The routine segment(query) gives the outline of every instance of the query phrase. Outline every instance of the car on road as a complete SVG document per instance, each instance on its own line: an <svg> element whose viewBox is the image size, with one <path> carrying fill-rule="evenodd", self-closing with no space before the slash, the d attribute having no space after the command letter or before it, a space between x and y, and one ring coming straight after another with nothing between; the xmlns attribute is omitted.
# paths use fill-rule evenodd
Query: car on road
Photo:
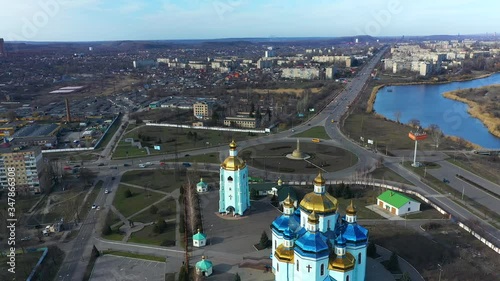
<svg viewBox="0 0 500 281"><path fill-rule="evenodd" d="M96 203L95 205L94 203L92 206L92 209L96 209L97 207Z"/></svg>
<svg viewBox="0 0 500 281"><path fill-rule="evenodd" d="M127 167L131 165L126 163L122 166Z"/></svg>
<svg viewBox="0 0 500 281"><path fill-rule="evenodd" d="M190 154L186 154L183 156L188 157L190 156Z"/></svg>
<svg viewBox="0 0 500 281"><path fill-rule="evenodd" d="M443 178L443 182L446 183L448 183L449 185L450 181L446 178Z"/></svg>
<svg viewBox="0 0 500 281"><path fill-rule="evenodd" d="M182 163L183 166L187 168L187 167L191 167L191 164L187 162Z"/></svg>
<svg viewBox="0 0 500 281"><path fill-rule="evenodd" d="M97 165L99 166L104 166L105 164L104 163L100 163L100 164Z"/></svg>
<svg viewBox="0 0 500 281"><path fill-rule="evenodd" d="M112 177L111 180L115 180L115 177Z"/></svg>
<svg viewBox="0 0 500 281"><path fill-rule="evenodd" d="M79 165L75 165L74 168L78 168L82 166Z"/></svg>
<svg viewBox="0 0 500 281"><path fill-rule="evenodd" d="M291 129L291 132L295 132L295 129Z"/></svg>
<svg viewBox="0 0 500 281"><path fill-rule="evenodd" d="M109 168L111 169L117 169L117 166L113 166L111 167Z"/></svg>
<svg viewBox="0 0 500 281"><path fill-rule="evenodd" d="M98 206L97 205L96 210L100 210L100 206Z"/></svg>
<svg viewBox="0 0 500 281"><path fill-rule="evenodd" d="M107 188L105 191L105 194L109 194L110 192Z"/></svg>
<svg viewBox="0 0 500 281"><path fill-rule="evenodd" d="M308 125L309 126L311 126L310 122Z"/></svg>

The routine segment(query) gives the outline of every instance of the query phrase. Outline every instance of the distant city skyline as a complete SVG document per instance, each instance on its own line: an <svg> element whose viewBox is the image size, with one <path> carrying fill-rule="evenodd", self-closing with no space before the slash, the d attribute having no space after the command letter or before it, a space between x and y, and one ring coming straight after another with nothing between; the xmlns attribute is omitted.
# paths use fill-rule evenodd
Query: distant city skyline
<svg viewBox="0 0 500 281"><path fill-rule="evenodd" d="M39 0L9 1L3 0L2 9L7 12L0 18L0 37L8 41L87 41L200 39L268 37L331 37L368 35L375 36L401 36L475 34L493 33L500 30L500 22L498 18L500 2L490 1L488 5L472 0L428 0L414 1L392 0L319 0L315 1L297 0L194 0L190 1L170 0L131 1L93 0Z"/></svg>

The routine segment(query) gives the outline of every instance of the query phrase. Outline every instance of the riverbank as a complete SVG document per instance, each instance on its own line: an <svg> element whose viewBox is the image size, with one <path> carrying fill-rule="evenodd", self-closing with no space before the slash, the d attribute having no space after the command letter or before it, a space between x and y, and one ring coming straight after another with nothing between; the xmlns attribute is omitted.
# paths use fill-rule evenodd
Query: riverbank
<svg viewBox="0 0 500 281"><path fill-rule="evenodd" d="M490 73L474 76L468 76L470 75L457 77L454 79L447 80L425 81L405 82L399 83L391 83L378 85L374 86L374 87L368 100L366 110L367 113L372 113L377 94L381 89L385 87L396 86L419 85L433 85L450 83L455 82L463 82L468 81L485 78L493 75L500 72L494 72Z"/></svg>
<svg viewBox="0 0 500 281"><path fill-rule="evenodd" d="M489 132L495 136L500 138L500 102L498 102L498 97L500 97L500 85L494 85L492 86L488 86L472 89L458 90L444 93L443 96L446 98L462 102L468 104L468 113L472 116L478 119L487 127Z"/></svg>

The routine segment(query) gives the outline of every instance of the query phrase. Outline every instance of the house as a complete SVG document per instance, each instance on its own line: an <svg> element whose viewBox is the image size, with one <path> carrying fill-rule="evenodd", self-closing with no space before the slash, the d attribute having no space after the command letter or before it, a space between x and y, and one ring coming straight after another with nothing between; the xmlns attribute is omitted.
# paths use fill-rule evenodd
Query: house
<svg viewBox="0 0 500 281"><path fill-rule="evenodd" d="M391 213L399 216L411 213L420 211L420 203L400 193L390 190L388 190L383 193L377 197L377 205L381 208Z"/></svg>

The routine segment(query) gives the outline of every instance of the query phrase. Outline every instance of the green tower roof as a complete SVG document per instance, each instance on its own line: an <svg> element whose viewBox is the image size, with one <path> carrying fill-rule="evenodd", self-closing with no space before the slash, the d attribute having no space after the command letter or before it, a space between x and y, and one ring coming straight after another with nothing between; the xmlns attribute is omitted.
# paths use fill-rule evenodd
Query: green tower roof
<svg viewBox="0 0 500 281"><path fill-rule="evenodd" d="M211 261L204 259L202 259L202 260L196 263L196 268L197 268L203 271L207 271L209 269L213 267L213 265Z"/></svg>
<svg viewBox="0 0 500 281"><path fill-rule="evenodd" d="M198 233L194 234L193 236L193 240L202 240L206 239L206 235L202 233L198 230Z"/></svg>

